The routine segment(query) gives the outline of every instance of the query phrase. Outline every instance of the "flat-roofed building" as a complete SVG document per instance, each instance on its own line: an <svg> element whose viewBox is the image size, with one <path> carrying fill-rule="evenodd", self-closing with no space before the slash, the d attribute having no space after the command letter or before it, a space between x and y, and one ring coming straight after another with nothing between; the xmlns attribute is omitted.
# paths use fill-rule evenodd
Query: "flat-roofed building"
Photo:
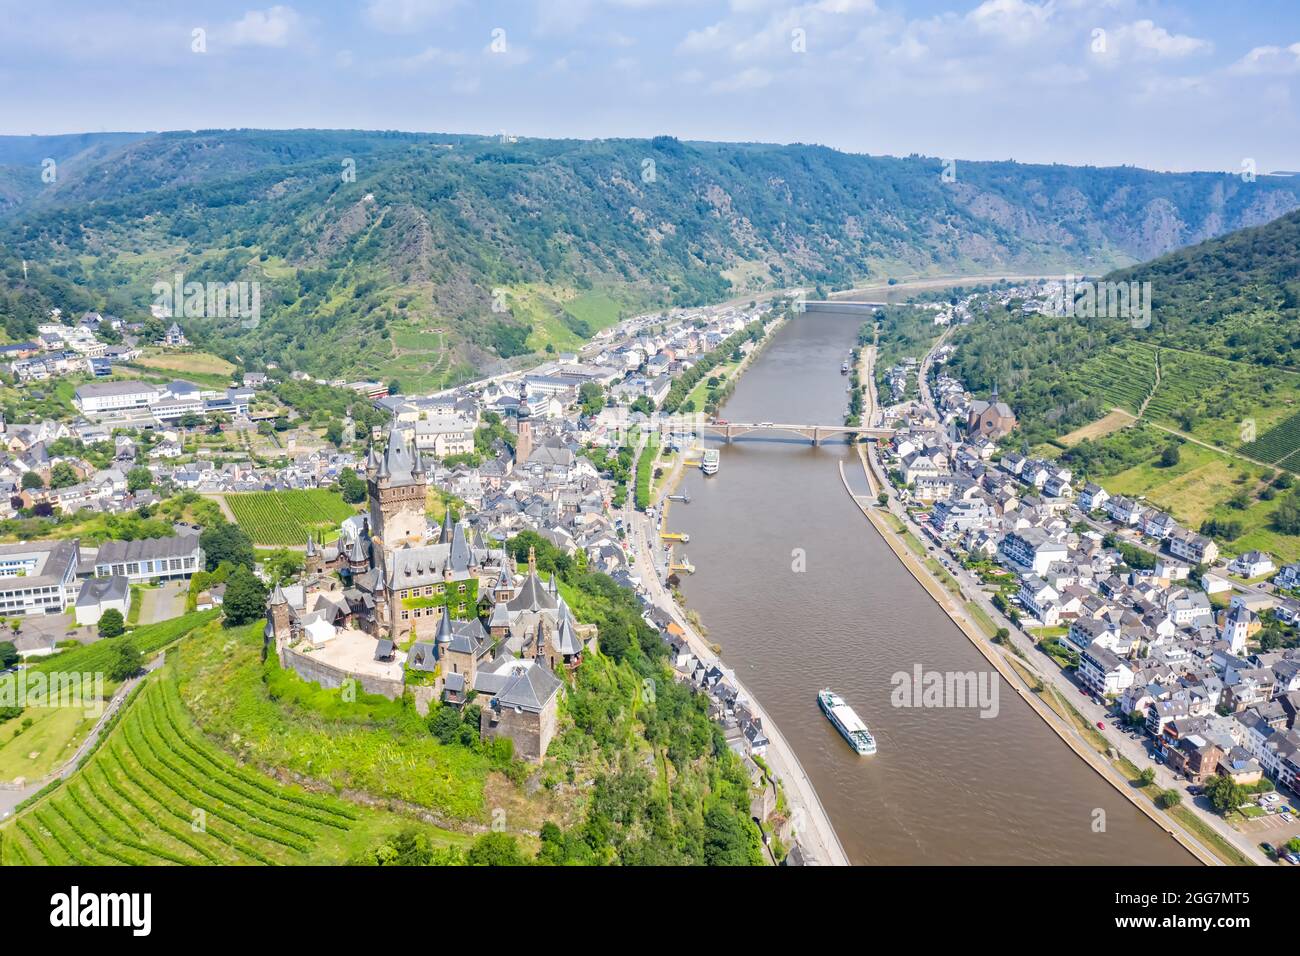
<svg viewBox="0 0 1300 956"><path fill-rule="evenodd" d="M162 394L156 386L140 381L88 382L78 387L74 394L74 405L82 415L93 415L147 408L159 401Z"/></svg>
<svg viewBox="0 0 1300 956"><path fill-rule="evenodd" d="M132 583L183 578L187 578L204 567L204 555L198 534L184 534L170 537L129 541L107 541L101 546L95 559L94 570L95 577L124 576Z"/></svg>
<svg viewBox="0 0 1300 956"><path fill-rule="evenodd" d="M42 541L0 546L0 616L62 613L68 605L75 589L79 550L76 540Z"/></svg>

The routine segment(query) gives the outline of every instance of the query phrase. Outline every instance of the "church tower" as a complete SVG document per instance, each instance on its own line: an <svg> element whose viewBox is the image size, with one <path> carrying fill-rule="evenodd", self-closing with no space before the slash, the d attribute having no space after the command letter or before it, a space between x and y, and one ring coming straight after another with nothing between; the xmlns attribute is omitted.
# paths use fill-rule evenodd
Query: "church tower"
<svg viewBox="0 0 1300 956"><path fill-rule="evenodd" d="M517 424L517 438L515 452L515 468L522 467L527 461L533 450L533 437L531 420L526 406L520 408Z"/></svg>
<svg viewBox="0 0 1300 956"><path fill-rule="evenodd" d="M387 446L381 455L373 450L367 464L367 481L371 535L385 548L392 549L407 544L418 546L426 543L427 527L425 512L427 478L419 451L409 445L395 422L389 434Z"/></svg>

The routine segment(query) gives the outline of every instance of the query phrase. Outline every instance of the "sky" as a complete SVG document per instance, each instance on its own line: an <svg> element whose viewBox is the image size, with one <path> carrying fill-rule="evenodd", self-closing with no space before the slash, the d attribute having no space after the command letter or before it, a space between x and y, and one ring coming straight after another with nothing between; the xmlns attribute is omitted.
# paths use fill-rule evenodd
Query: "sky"
<svg viewBox="0 0 1300 956"><path fill-rule="evenodd" d="M1202 170L1300 170L1300 0L814 0L802 3L742 0L303 0L263 6L228 0L0 0L0 134L247 127L392 129L559 138L677 136L683 139L818 143L853 152Z"/></svg>

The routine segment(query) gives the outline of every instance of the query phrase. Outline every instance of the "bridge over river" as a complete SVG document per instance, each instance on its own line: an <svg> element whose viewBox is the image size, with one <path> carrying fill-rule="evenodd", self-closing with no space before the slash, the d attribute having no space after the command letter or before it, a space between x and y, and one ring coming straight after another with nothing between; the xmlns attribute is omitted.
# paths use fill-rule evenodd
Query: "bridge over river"
<svg viewBox="0 0 1300 956"><path fill-rule="evenodd" d="M819 445L823 439L841 435L856 435L878 440L891 438L895 433L895 429L879 427L814 424L791 424L767 422L753 423L718 421L694 425L698 431L722 436L729 444L735 438L754 432L779 432L792 433L809 439L814 446Z"/></svg>

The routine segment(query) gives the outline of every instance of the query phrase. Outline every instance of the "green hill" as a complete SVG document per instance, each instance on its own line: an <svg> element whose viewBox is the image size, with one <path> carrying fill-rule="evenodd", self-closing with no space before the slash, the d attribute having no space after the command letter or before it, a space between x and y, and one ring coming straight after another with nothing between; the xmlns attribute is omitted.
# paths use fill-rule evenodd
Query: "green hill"
<svg viewBox="0 0 1300 956"><path fill-rule="evenodd" d="M0 189L0 315L11 338L26 335L51 306L140 317L153 299L152 284L182 271L187 281L261 282L262 324L252 331L214 318L184 322L191 337L213 351L251 366L270 361L327 376L371 375L424 386L457 380L525 352L568 349L631 310L659 304L695 305L766 289L806 285L841 289L868 277L936 273L1104 269L1131 264L1231 229L1261 224L1300 205L1300 189L1293 180L1265 177L1248 184L1220 173L1165 174L1133 169L960 162L955 183L943 181L941 160L852 155L817 146L682 142L666 136L648 140L524 140L506 143L485 137L396 132L235 130L152 134L130 140L62 144L71 153L56 182L33 189L30 149L21 186Z"/></svg>

